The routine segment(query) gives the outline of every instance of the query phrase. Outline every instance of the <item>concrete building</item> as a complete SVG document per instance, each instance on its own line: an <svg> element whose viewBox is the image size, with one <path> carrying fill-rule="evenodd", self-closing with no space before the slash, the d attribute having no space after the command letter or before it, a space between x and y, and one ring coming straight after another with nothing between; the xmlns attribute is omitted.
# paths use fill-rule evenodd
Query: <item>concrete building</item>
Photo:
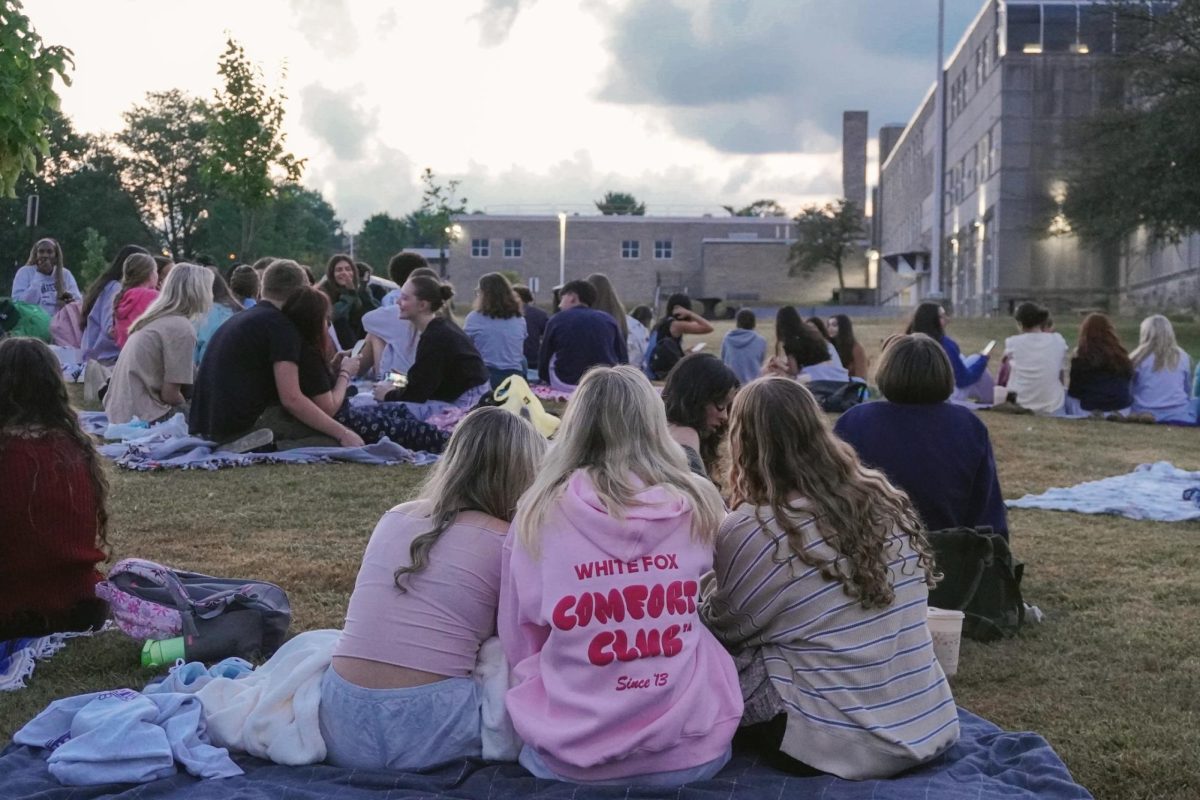
<svg viewBox="0 0 1200 800"><path fill-rule="evenodd" d="M791 219L780 217L682 217L567 215L563 229L557 216L511 216L477 214L454 217L457 239L451 246L448 262L448 279L462 289L473 285L485 272L510 271L532 285L543 299L560 281L560 234L564 234L563 277L567 280L583 278L594 271L608 274L626 306L654 302L670 292L685 291L694 298L711 297L734 304L757 303L771 304L827 302L837 279L823 273L814 277L789 277L787 257L793 234Z"/></svg>
<svg viewBox="0 0 1200 800"><path fill-rule="evenodd" d="M868 125L868 111L844 111L843 116L842 168L843 197L855 203L860 212L864 214L867 210L867 150L869 134Z"/></svg>
<svg viewBox="0 0 1200 800"><path fill-rule="evenodd" d="M1122 99L1124 87L1099 68L1105 56L1122 47L1133 33L1119 25L1113 6L1104 2L1049 0L987 0L945 65L945 172L940 182L945 209L940 286L931 286L929 269L933 235L934 148L936 136L933 87L900 134L882 133L874 244L881 260L878 269L879 302L908 307L939 291L958 314L1007 313L1016 302L1032 298L1059 308L1106 308L1114 310L1142 298L1183 297L1200 282L1200 244L1195 239L1177 248L1137 247L1100 251L1082 246L1062 214L1067 129L1099 109Z"/></svg>

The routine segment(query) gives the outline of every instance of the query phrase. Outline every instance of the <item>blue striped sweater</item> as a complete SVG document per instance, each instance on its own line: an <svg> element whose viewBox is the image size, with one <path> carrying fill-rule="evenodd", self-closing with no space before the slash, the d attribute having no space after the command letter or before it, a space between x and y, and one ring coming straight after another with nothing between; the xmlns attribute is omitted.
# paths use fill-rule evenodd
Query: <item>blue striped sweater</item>
<svg viewBox="0 0 1200 800"><path fill-rule="evenodd" d="M934 655L926 620L928 592L916 555L905 538L894 537L888 549L890 574L896 597L888 607L865 609L841 587L795 557L769 509L743 504L728 515L719 533L715 561L716 585L703 607L703 618L715 635L735 654L759 649L768 674L789 718L781 751L815 768L849 779L883 778L927 761L951 746L958 738L957 710L947 681ZM803 526L805 549L824 561L836 555L820 536L815 523L799 501L794 522Z"/></svg>

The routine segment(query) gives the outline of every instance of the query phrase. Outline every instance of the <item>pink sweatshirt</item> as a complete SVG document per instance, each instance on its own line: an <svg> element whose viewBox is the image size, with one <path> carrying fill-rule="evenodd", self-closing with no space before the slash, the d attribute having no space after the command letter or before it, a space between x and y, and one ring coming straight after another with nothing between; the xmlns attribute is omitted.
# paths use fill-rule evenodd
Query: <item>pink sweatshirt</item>
<svg viewBox="0 0 1200 800"><path fill-rule="evenodd" d="M742 714L742 700L733 660L698 618L699 580L712 566L712 550L692 539L690 502L661 487L646 488L621 520L606 513L585 470L572 474L558 503L548 512L541 531L541 557L535 561L509 530L502 564L498 632L513 672L506 703L517 732L554 773L582 782L613 779L691 768L716 759L727 750Z"/></svg>
<svg viewBox="0 0 1200 800"><path fill-rule="evenodd" d="M134 287L125 292L115 310L114 317L114 340L120 348L124 346L129 337L129 328L153 302L159 294L158 290L146 287Z"/></svg>

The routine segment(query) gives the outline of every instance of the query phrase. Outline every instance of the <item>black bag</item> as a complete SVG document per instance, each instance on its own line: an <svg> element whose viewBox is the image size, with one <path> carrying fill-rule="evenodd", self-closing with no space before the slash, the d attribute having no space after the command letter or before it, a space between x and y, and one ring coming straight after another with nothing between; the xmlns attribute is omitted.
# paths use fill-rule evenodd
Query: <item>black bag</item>
<svg viewBox="0 0 1200 800"><path fill-rule="evenodd" d="M649 368L655 379L664 379L674 366L685 356L679 339L670 336L670 323L674 320L668 319L659 326L655 345L649 360Z"/></svg>
<svg viewBox="0 0 1200 800"><path fill-rule="evenodd" d="M826 380L815 380L804 384L817 401L821 408L827 412L840 413L863 402L867 392L867 387L865 383L854 381L847 382Z"/></svg>
<svg viewBox="0 0 1200 800"><path fill-rule="evenodd" d="M962 611L964 615L963 635L979 641L990 641L1014 635L1024 621L1024 604L1020 589L1024 565L1013 558L1006 539L988 527L972 528L961 527L927 533L934 552L936 567L945 577L929 594L929 605L937 608Z"/></svg>

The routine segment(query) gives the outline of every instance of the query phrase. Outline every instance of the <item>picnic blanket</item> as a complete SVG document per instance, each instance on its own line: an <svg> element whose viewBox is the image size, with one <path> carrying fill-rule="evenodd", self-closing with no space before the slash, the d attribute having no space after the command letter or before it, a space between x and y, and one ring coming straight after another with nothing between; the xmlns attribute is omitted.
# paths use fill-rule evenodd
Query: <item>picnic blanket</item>
<svg viewBox="0 0 1200 800"><path fill-rule="evenodd" d="M41 637L31 637L0 641L0 692L15 691L25 687L25 682L34 672L37 662L48 659L65 647L66 641L72 638L94 635L92 631L56 633ZM113 625L107 621L101 631L110 629Z"/></svg>
<svg viewBox="0 0 1200 800"><path fill-rule="evenodd" d="M1128 474L1083 483L1067 488L1052 488L1038 495L1027 495L1019 499L1006 501L1007 507L1014 508L1071 511L1088 514L1108 514L1124 516L1131 519L1173 522L1200 519L1200 508L1193 501L1182 499L1186 489L1200 486L1200 472L1190 472L1177 468L1167 461L1140 465Z"/></svg>
<svg viewBox="0 0 1200 800"><path fill-rule="evenodd" d="M188 434L183 415L177 414L163 422L147 427L134 423L120 426L109 425L103 412L80 412L79 419L85 432L120 440L115 443L99 446L98 451L122 468L137 471L153 471L169 469L193 469L214 470L258 464L305 464L342 462L381 465L407 464L426 465L437 461L438 457L430 453L410 450L384 438L377 443L355 448L331 447L307 447L277 452L236 454L221 450L213 442Z"/></svg>
<svg viewBox="0 0 1200 800"><path fill-rule="evenodd" d="M1033 733L1006 733L993 724L960 708L961 741L932 763L890 780L853 782L830 777L793 778L762 765L752 756L739 754L712 780L694 783L677 790L613 787L587 787L533 778L518 765L461 759L423 773L352 770L323 765L284 767L243 755L233 758L246 774L207 782L181 774L146 784L63 787L50 775L40 750L12 745L0 754L0 778L7 796L59 800L159 798L185 797L191 800L227 800L234 797L270 798L287 796L290 800L400 800L408 798L457 798L469 800L506 800L526 797L587 800L591 798L677 798L681 800L757 800L761 798L843 800L960 800L967 797L976 800L1082 800L1092 796L1074 781L1064 764L1043 738Z"/></svg>

